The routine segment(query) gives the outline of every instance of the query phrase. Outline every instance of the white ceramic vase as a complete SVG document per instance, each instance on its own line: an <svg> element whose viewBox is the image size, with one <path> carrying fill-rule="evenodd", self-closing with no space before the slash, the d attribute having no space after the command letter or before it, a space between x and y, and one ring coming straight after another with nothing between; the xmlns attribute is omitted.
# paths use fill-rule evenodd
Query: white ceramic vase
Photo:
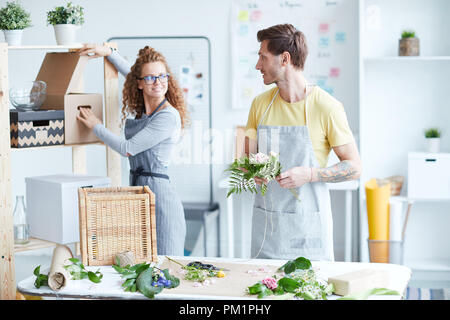
<svg viewBox="0 0 450 320"><path fill-rule="evenodd" d="M5 40L8 44L10 46L20 46L23 32L23 30L3 30L5 38Z"/></svg>
<svg viewBox="0 0 450 320"><path fill-rule="evenodd" d="M76 32L80 27L80 26L72 24L55 24L57 25L53 25L55 34L56 41L58 45L72 45L77 43L76 40Z"/></svg>
<svg viewBox="0 0 450 320"><path fill-rule="evenodd" d="M426 138L427 142L428 150L429 153L439 153L440 149L440 138Z"/></svg>

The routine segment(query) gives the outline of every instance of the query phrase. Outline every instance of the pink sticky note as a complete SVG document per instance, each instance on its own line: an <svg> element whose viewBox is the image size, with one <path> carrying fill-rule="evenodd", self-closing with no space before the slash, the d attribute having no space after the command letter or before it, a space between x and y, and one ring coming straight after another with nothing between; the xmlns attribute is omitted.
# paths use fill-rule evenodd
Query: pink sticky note
<svg viewBox="0 0 450 320"><path fill-rule="evenodd" d="M250 15L250 20L253 21L260 21L262 16L262 12L259 10L254 10L256 11L252 11Z"/></svg>
<svg viewBox="0 0 450 320"><path fill-rule="evenodd" d="M329 30L329 24L327 23L321 23L319 26L319 32L324 33L328 32Z"/></svg>
<svg viewBox="0 0 450 320"><path fill-rule="evenodd" d="M335 78L339 77L340 73L340 69L338 68L331 68L330 71L329 77L331 78Z"/></svg>

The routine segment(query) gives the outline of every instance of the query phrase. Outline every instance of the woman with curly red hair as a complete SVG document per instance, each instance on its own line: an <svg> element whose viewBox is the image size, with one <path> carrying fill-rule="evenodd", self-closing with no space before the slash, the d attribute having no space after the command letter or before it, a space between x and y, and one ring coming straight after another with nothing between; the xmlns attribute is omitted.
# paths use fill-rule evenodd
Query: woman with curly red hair
<svg viewBox="0 0 450 320"><path fill-rule="evenodd" d="M162 54L148 46L140 49L136 61L132 66L115 50L105 46L86 44L80 51L80 55L89 55L93 57L106 57L126 79L123 90L123 101L122 113L125 124L124 130L125 138L116 135L104 127L99 119L88 109L82 107L78 117L79 121L94 131L96 135L110 147L124 156L128 157L130 165L130 185L135 186L147 185L155 193L156 209L157 251L161 255L184 255L184 245L186 230L184 211L180 198L170 183L167 172L174 145L179 141L181 130L188 124L188 114L181 90L177 82L171 74L166 60Z"/></svg>

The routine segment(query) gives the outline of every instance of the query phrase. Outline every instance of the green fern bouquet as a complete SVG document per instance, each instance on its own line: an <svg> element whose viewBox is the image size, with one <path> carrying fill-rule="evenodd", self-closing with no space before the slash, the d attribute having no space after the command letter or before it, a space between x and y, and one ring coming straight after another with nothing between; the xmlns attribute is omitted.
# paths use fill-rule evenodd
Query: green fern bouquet
<svg viewBox="0 0 450 320"><path fill-rule="evenodd" d="M270 152L269 156L263 153L250 154L250 157L244 156L234 161L226 171L230 171L230 188L227 194L227 198L233 193L239 194L243 191L249 191L253 193L258 193L257 185L255 181L256 177L266 180L268 182L261 185L261 194L265 195L267 188L267 183L268 183L281 173L281 166L276 153Z"/></svg>

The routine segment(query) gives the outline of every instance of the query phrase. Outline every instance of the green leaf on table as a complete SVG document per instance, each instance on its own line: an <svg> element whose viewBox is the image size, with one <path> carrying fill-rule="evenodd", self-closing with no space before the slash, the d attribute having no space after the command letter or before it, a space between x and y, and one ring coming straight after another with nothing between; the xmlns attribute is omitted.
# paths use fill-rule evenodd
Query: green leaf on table
<svg viewBox="0 0 450 320"><path fill-rule="evenodd" d="M72 264L63 266L70 274L71 275L73 280L82 280L87 278L91 281L95 283L100 283L103 276L98 269L96 272L87 271L82 263L78 259L74 258L70 258L69 261L73 263Z"/></svg>
<svg viewBox="0 0 450 320"><path fill-rule="evenodd" d="M260 299L272 294L272 291L269 289L263 284L259 282L252 286L248 287L248 290L249 294L256 295L258 295L258 299L259 297Z"/></svg>
<svg viewBox="0 0 450 320"><path fill-rule="evenodd" d="M171 285L168 287L169 289L178 287L178 286L180 283L180 279L170 274L168 269L167 269L162 270L162 271L166 279L171 281Z"/></svg>
<svg viewBox="0 0 450 320"><path fill-rule="evenodd" d="M148 298L153 299L155 295L162 291L163 290L163 286L154 286L152 285L153 281L153 268L148 268L148 269L142 272L137 279L136 283L137 287L137 290L141 292L142 294Z"/></svg>
<svg viewBox="0 0 450 320"><path fill-rule="evenodd" d="M296 292L294 291L300 287L300 283L290 278L283 278L278 281L278 286L280 286L285 292L294 293Z"/></svg>
<svg viewBox="0 0 450 320"><path fill-rule="evenodd" d="M290 260L278 269L283 271L287 274L289 274L293 272L298 269L306 270L311 268L313 266L312 265L309 259L303 257L299 257L294 260Z"/></svg>
<svg viewBox="0 0 450 320"><path fill-rule="evenodd" d="M89 280L95 283L100 283L103 276L99 271L97 271L95 273L91 271L88 271L88 276Z"/></svg>
<svg viewBox="0 0 450 320"><path fill-rule="evenodd" d="M298 257L300 258L295 259L295 264L297 269L299 269L306 270L311 268L312 266L312 265L309 259L302 257Z"/></svg>
<svg viewBox="0 0 450 320"><path fill-rule="evenodd" d="M48 275L40 274L40 265L34 269L33 273L36 277L34 284L36 288L40 288L42 286L48 286Z"/></svg>
<svg viewBox="0 0 450 320"><path fill-rule="evenodd" d="M39 276L40 274L40 268L41 266L40 265L38 266L34 269L33 273L35 276Z"/></svg>

